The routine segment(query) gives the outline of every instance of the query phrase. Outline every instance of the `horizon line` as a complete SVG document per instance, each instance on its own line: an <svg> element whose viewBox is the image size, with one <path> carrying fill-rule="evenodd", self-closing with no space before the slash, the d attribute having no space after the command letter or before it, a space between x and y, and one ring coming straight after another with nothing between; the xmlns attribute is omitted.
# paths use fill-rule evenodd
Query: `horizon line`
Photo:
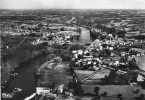
<svg viewBox="0 0 145 100"><path fill-rule="evenodd" d="M19 9L11 8L0 8L0 10L145 10L145 8L40 8L36 9L38 8L34 8L28 9L30 8L24 9L26 8L23 9L19 8L21 9L17 8Z"/></svg>

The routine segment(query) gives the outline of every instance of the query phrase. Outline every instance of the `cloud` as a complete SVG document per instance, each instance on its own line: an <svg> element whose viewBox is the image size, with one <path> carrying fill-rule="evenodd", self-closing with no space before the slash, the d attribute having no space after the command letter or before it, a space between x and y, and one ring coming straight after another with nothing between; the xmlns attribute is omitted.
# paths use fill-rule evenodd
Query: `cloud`
<svg viewBox="0 0 145 100"><path fill-rule="evenodd" d="M9 9L43 9L41 8L45 9L54 8L60 9L58 8L67 9L65 8L74 9L72 8L77 9L90 9L88 8L95 9L103 9L101 8L105 9L109 8L116 9L145 9L145 0L0 0L0 8Z"/></svg>

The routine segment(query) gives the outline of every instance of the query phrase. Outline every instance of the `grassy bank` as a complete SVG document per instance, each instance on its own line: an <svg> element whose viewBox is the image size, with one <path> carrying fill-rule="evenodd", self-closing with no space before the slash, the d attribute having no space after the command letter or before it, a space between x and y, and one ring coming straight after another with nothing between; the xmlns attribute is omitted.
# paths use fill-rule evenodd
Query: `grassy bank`
<svg viewBox="0 0 145 100"><path fill-rule="evenodd" d="M47 52L47 50L45 46L41 45L33 46L31 43L32 39L25 39L25 40L22 44L21 41L26 37L18 36L13 37L15 36L10 37L8 36L6 37L2 37L2 50L1 55L2 53L1 58L2 56L1 61L2 65L1 70L1 74L2 78L1 76L2 82L3 82L9 79L10 75L10 73L14 71L16 67L17 69L21 63L26 62L31 59L32 59L41 54L45 52Z"/></svg>

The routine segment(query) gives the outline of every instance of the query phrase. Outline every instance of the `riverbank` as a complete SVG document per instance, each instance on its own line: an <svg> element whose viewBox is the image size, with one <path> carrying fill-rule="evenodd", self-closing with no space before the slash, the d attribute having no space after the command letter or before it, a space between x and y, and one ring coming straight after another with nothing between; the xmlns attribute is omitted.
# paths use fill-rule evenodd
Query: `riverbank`
<svg viewBox="0 0 145 100"><path fill-rule="evenodd" d="M34 73L35 70L40 67L40 66L43 62L47 61L50 55L49 56L49 51L51 52L58 52L56 51L48 50L48 48L46 49L42 48L37 50L33 49L34 50L36 51L32 52L34 51L30 51L33 53L31 53L24 55L29 57L24 61L23 60L19 58L18 60L22 61L21 63L17 63L17 68L16 66L14 72L18 73L18 77L17 75L14 79L10 80L9 81L7 86L6 86L8 91L9 90L16 88L21 88L23 91L26 98L27 94L29 95L35 91L36 83L34 82L36 82L35 78ZM88 30L85 28L81 27L82 31L81 29L81 35L80 40L76 43L74 44L77 44L82 43L83 45L88 42L90 42L90 35L89 30ZM60 52L60 54L58 54L65 58L67 58L67 56L69 52L68 52L65 50L64 52ZM23 54L22 50L21 53ZM29 48L24 48L27 49ZM57 53L53 53L55 54ZM21 58L23 58L22 56ZM4 79L6 79L5 77ZM61 55L62 54L64 55ZM33 57L30 57L31 56Z"/></svg>
<svg viewBox="0 0 145 100"><path fill-rule="evenodd" d="M16 71L19 75L14 78L13 80L9 80L9 84L7 84L6 88L8 89L6 90L10 90L8 91L15 89L13 88L18 88L22 89L22 92L21 92L17 94L12 98L15 100L21 100L28 96L34 92L35 92L36 82L35 78L35 74L34 74L36 69L39 68L40 65L47 60L48 60L48 56L47 54L43 54L41 55L40 55L28 61L21 64L20 65L15 71L15 73ZM18 98L16 99L13 98Z"/></svg>
<svg viewBox="0 0 145 100"><path fill-rule="evenodd" d="M37 56L44 54L42 53L47 53L45 54L49 53L47 49L36 49L36 45L35 47L31 45L30 47L30 44L28 48L28 44L27 46L23 46L19 48L12 48L11 50L11 48L8 50L3 51L6 52L7 55L3 55L2 58L2 65L1 72L2 78L1 76L2 85L8 84L10 82L7 82L14 78L13 75L13 74L17 73L17 70L20 69L21 65L21 64L29 62L29 61L34 59L35 57L39 57ZM45 48L44 46L43 48Z"/></svg>

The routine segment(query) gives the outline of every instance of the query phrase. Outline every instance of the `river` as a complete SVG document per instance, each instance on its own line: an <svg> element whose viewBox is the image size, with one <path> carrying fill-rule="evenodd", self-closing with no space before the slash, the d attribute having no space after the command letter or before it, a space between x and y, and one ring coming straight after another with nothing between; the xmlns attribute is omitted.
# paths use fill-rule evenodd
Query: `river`
<svg viewBox="0 0 145 100"><path fill-rule="evenodd" d="M35 68L38 68L45 60L46 62L47 55L43 55L38 57L37 57L32 60L31 60L26 63L21 64L19 68L18 67L17 71L19 74L15 79L11 81L8 87L8 89L19 88L21 88L23 91L22 96L23 94L23 97L29 96L31 94L35 91L35 86L36 88L34 73ZM81 43L86 43L91 42L90 37L90 31L88 29L81 27L81 33L79 41Z"/></svg>
<svg viewBox="0 0 145 100"><path fill-rule="evenodd" d="M23 90L22 93L18 94L14 100L17 98L18 99L19 97L19 100L20 100L25 97L30 95L31 94L35 91L36 84L35 84L36 82L34 74L35 69L39 67L45 60L46 62L47 56L48 55L40 55L40 56L28 61L29 62L26 62L20 65L20 66L17 70L16 68L16 72L20 73L19 74L14 80L12 80L8 86L8 89L19 88L21 88Z"/></svg>
<svg viewBox="0 0 145 100"><path fill-rule="evenodd" d="M81 30L81 34L79 40L79 42L83 43L87 43L91 42L90 33L90 32L87 28L81 27L80 26Z"/></svg>

